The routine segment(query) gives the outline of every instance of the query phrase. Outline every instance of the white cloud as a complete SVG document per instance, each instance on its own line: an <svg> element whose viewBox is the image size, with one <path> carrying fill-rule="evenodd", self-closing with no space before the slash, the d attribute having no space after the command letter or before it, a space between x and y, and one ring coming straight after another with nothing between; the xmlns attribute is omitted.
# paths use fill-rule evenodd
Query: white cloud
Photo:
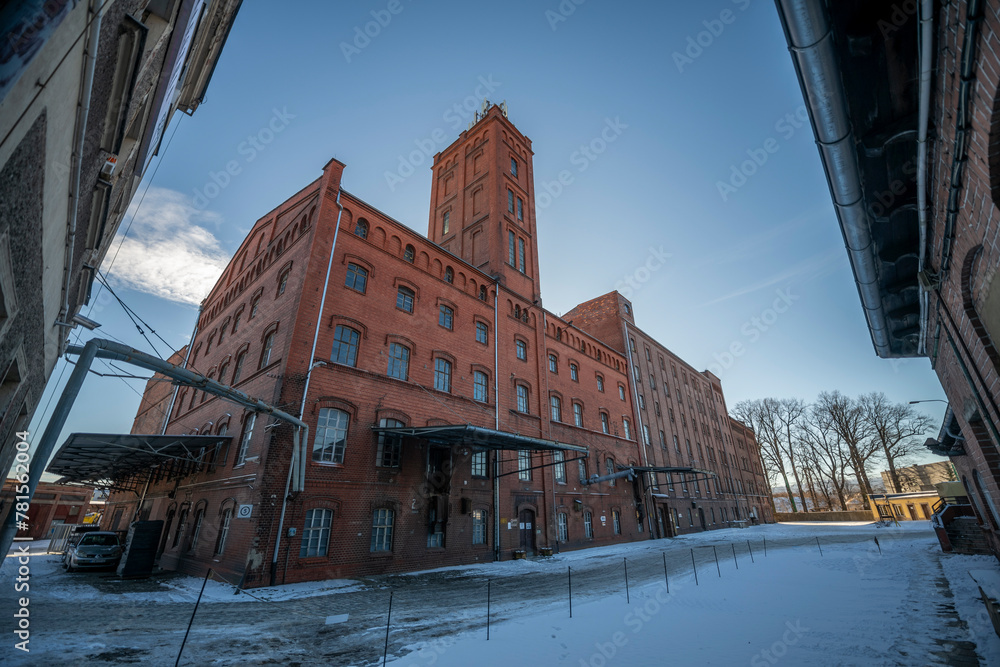
<svg viewBox="0 0 1000 667"><path fill-rule="evenodd" d="M169 189L150 187L143 198L141 208L136 199L130 206L126 220L134 219L115 260L110 278L113 283L173 301L196 305L202 301L214 285L229 261L229 257L213 234L201 224L219 225L222 217L215 213L196 209L186 195ZM115 238L116 244L122 240L123 227Z"/></svg>

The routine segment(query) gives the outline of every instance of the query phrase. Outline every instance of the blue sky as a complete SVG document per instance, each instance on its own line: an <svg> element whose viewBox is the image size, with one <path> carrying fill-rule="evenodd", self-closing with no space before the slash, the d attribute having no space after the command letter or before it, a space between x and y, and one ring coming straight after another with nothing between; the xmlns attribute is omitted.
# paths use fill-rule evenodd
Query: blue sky
<svg viewBox="0 0 1000 667"><path fill-rule="evenodd" d="M605 0L481 2L374 1L342 3L244 3L213 77L205 104L190 118L177 114L133 204L134 223L109 273L119 295L174 347L189 339L199 302L255 220L318 176L331 156L345 162L344 188L416 230L426 234L430 188L429 153L441 150L469 124L465 102L487 91L489 100L508 102L510 119L533 141L536 193L553 192L560 172L568 169L573 181L537 211L542 293L545 307L558 313L613 289L630 290L638 325L698 369L710 368L721 377L730 407L741 399L796 396L812 401L824 389L853 394L880 390L896 401L944 398L927 359L880 361L873 350L811 130L774 4L763 0L620 3ZM128 432L143 382L90 376L64 431ZM111 335L151 351L117 304L100 296L89 315L103 324L97 335ZM51 411L46 393L33 423L35 433ZM920 405L939 424L944 403ZM644 269L653 256L670 255L655 272ZM60 363L48 391L66 382ZM101 270L107 271L118 240ZM228 163L237 174L223 178Z"/></svg>

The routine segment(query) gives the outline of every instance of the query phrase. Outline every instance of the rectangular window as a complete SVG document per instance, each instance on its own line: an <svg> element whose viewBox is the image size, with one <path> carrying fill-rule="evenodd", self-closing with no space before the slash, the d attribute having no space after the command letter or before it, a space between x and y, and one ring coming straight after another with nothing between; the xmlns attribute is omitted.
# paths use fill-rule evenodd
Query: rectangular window
<svg viewBox="0 0 1000 667"><path fill-rule="evenodd" d="M479 371L474 371L474 400L481 402L488 402L488 382L486 373Z"/></svg>
<svg viewBox="0 0 1000 667"><path fill-rule="evenodd" d="M391 343L389 349L389 358L388 362L387 375L404 381L408 379L408 365L410 350L406 347L396 343Z"/></svg>
<svg viewBox="0 0 1000 667"><path fill-rule="evenodd" d="M525 413L529 413L528 404L528 393L527 388L523 385L517 385L517 408L518 412Z"/></svg>
<svg viewBox="0 0 1000 667"><path fill-rule="evenodd" d="M488 344L488 327L485 323L477 322L476 325L476 342L483 344Z"/></svg>
<svg viewBox="0 0 1000 667"><path fill-rule="evenodd" d="M525 272L525 242L523 238L518 238L518 258L519 264L518 269L523 275Z"/></svg>
<svg viewBox="0 0 1000 667"><path fill-rule="evenodd" d="M532 477L531 472L531 452L528 450L518 450L518 478L522 481L531 481Z"/></svg>
<svg viewBox="0 0 1000 667"><path fill-rule="evenodd" d="M347 433L349 422L349 414L341 410L329 408L320 408L316 436L313 448L313 461L342 464L344 460Z"/></svg>
<svg viewBox="0 0 1000 667"><path fill-rule="evenodd" d="M556 396L551 396L550 399L551 413L551 417L552 421L561 422L561 400Z"/></svg>
<svg viewBox="0 0 1000 667"><path fill-rule="evenodd" d="M486 545L486 512L483 510L472 510L472 543L475 545Z"/></svg>
<svg viewBox="0 0 1000 667"><path fill-rule="evenodd" d="M514 194L512 190L508 189L508 213L514 213Z"/></svg>
<svg viewBox="0 0 1000 667"><path fill-rule="evenodd" d="M624 435L625 439L630 440L631 438L630 422L627 418L623 418Z"/></svg>
<svg viewBox="0 0 1000 667"><path fill-rule="evenodd" d="M601 417L602 429L603 433L608 434L610 433L610 429L609 418L607 414L602 412Z"/></svg>
<svg viewBox="0 0 1000 667"><path fill-rule="evenodd" d="M378 435L376 465L380 467L399 467L401 458L401 437L394 434L385 434L380 432ZM403 422L395 419L384 418L379 421L379 426L384 427L400 427L404 426Z"/></svg>
<svg viewBox="0 0 1000 667"><path fill-rule="evenodd" d="M613 526L615 535L621 535L621 521L620 512L617 510L612 510Z"/></svg>
<svg viewBox="0 0 1000 667"><path fill-rule="evenodd" d="M368 274L367 270L355 264L348 264L345 283L345 286L360 292L364 293L366 289L366 283Z"/></svg>
<svg viewBox="0 0 1000 667"><path fill-rule="evenodd" d="M513 177L517 178L518 174L518 164L516 158L511 158L511 165L510 170Z"/></svg>
<svg viewBox="0 0 1000 667"><path fill-rule="evenodd" d="M578 366L574 363L570 363L569 367L570 369L570 378L574 381L578 381Z"/></svg>
<svg viewBox="0 0 1000 667"><path fill-rule="evenodd" d="M435 361L434 388L440 391L447 392L451 392L451 376L452 366L450 362L444 359L438 358Z"/></svg>
<svg viewBox="0 0 1000 667"><path fill-rule="evenodd" d="M450 230L450 212L446 211L443 215L443 234L448 234Z"/></svg>
<svg viewBox="0 0 1000 667"><path fill-rule="evenodd" d="M573 406L574 422L575 426L579 427L583 427L583 410L582 405L578 403L574 403Z"/></svg>
<svg viewBox="0 0 1000 667"><path fill-rule="evenodd" d="M453 310L449 307L441 304L439 314L439 325L448 329L453 329L453 316L454 318Z"/></svg>
<svg viewBox="0 0 1000 667"><path fill-rule="evenodd" d="M347 327L341 325L337 325L335 331L335 335L331 358L332 362L352 366L356 366L357 355L359 339L359 332Z"/></svg>
<svg viewBox="0 0 1000 667"><path fill-rule="evenodd" d="M518 221L523 221L524 218L523 213L523 201L519 196L517 199L517 209L516 213Z"/></svg>
<svg viewBox="0 0 1000 667"><path fill-rule="evenodd" d="M326 509L313 509L307 511L302 536L299 558L308 557L317 557L326 556L329 542L332 517L333 511Z"/></svg>
<svg viewBox="0 0 1000 667"><path fill-rule="evenodd" d="M603 393L604 391L604 378L598 375L597 378L597 385L598 391Z"/></svg>
<svg viewBox="0 0 1000 667"><path fill-rule="evenodd" d="M555 451L553 454L553 461L555 462L553 467L554 479L556 483L566 484L566 474L563 451Z"/></svg>
<svg viewBox="0 0 1000 667"><path fill-rule="evenodd" d="M568 517L566 513L561 512L557 514L558 530L558 540L562 542L568 541Z"/></svg>
<svg viewBox="0 0 1000 667"><path fill-rule="evenodd" d="M594 536L593 531L593 527L592 514L589 510L584 513L584 519L585 537L591 540Z"/></svg>
<svg viewBox="0 0 1000 667"><path fill-rule="evenodd" d="M644 442L647 446L651 444L650 431L648 426L644 424L643 427L643 432Z"/></svg>
<svg viewBox="0 0 1000 667"><path fill-rule="evenodd" d="M645 410L645 404L644 397L641 393L638 396L638 401L640 409Z"/></svg>
<svg viewBox="0 0 1000 667"><path fill-rule="evenodd" d="M484 450L479 450L472 453L471 464L471 473L473 477L488 477L487 460L487 452Z"/></svg>
<svg viewBox="0 0 1000 667"><path fill-rule="evenodd" d="M516 355L519 360L526 361L526 343L517 339L516 344Z"/></svg>
<svg viewBox="0 0 1000 667"><path fill-rule="evenodd" d="M249 314L248 319L253 319L257 315L259 308L260 299L262 298L258 295L252 299Z"/></svg>
<svg viewBox="0 0 1000 667"><path fill-rule="evenodd" d="M371 546L370 549L373 552L387 552L392 550L392 537L394 518L394 511L387 509L379 509L374 512L373 516Z"/></svg>
<svg viewBox="0 0 1000 667"><path fill-rule="evenodd" d="M513 267L517 266L515 265L516 258L515 254L516 240L515 242L516 237L513 231L508 231L508 264Z"/></svg>

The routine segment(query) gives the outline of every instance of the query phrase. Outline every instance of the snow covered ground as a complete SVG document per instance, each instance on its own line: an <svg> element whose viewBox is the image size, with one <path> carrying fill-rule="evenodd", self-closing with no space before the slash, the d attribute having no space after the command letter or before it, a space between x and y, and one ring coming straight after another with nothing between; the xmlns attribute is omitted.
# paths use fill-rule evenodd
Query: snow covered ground
<svg viewBox="0 0 1000 667"><path fill-rule="evenodd" d="M975 583L1000 579L995 559L942 554L927 522L907 522L898 527L878 528L871 524L786 524L736 529L565 553L546 559L445 568L419 573L254 589L237 595L227 583L209 582L181 664L245 665L381 665L389 592L393 594L388 663L396 666L561 665L600 667L607 665L1000 665L1000 641L994 633ZM9 664L173 664L202 580L173 575L140 582L119 582L103 573L67 574L59 568L57 556L31 557L31 654L16 651L11 626L6 646L0 646L0 661ZM0 571L0 589L12 592L18 564L9 556ZM13 619L17 594L0 596L0 618ZM490 639L486 639L487 581L491 592ZM569 568L572 572L573 608L569 618ZM697 585L692 568L692 556L697 564Z"/></svg>

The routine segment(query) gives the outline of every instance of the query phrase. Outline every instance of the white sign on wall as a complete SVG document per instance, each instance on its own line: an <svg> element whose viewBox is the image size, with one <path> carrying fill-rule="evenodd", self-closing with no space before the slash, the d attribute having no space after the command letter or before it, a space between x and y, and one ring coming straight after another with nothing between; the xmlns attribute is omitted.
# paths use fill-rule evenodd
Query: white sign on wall
<svg viewBox="0 0 1000 667"><path fill-rule="evenodd" d="M237 518L244 519L251 518L253 505L251 504L243 504L239 506L237 513Z"/></svg>

